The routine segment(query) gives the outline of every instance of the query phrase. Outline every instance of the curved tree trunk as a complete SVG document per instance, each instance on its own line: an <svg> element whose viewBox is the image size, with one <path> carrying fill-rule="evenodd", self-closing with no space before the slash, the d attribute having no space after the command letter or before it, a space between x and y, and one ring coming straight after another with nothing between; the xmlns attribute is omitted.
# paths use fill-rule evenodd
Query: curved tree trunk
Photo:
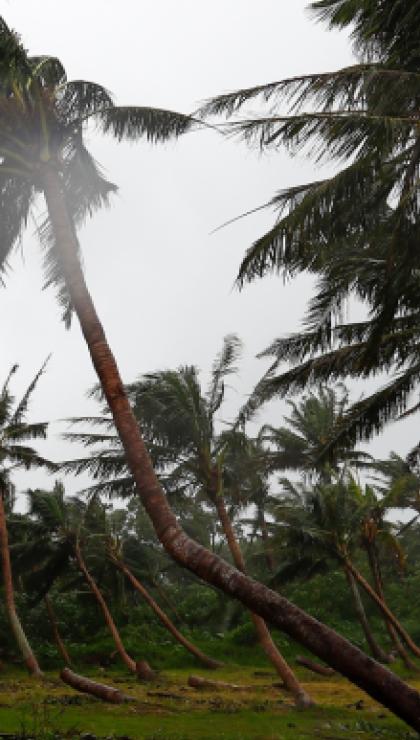
<svg viewBox="0 0 420 740"><path fill-rule="evenodd" d="M117 650L123 662L132 673L138 673L138 664L128 654L125 649L119 633L111 614L101 593L95 581L89 572L82 556L79 544L77 542L74 547L74 552L78 567L80 571L83 575L92 593L95 597L103 614L105 621L114 641ZM149 668L148 663L145 667ZM141 661L142 664L146 662Z"/></svg>
<svg viewBox="0 0 420 740"><path fill-rule="evenodd" d="M261 646L267 657L274 667L281 678L286 688L293 696L297 706L304 708L310 707L314 704L310 697L300 684L293 671L284 659L274 642L265 621L255 613L251 612L250 614ZM221 524L234 562L236 566L242 573L246 573L246 566L241 549L235 535L230 518L227 512L223 496L219 492L214 497L214 501L218 515Z"/></svg>
<svg viewBox="0 0 420 740"><path fill-rule="evenodd" d="M126 455L127 463L133 477L137 492L151 520L159 540L172 558L200 578L238 600L301 644L365 691L416 729L420 731L420 694L384 667L374 661L336 632L318 621L277 593L250 578L187 536L178 522L168 502L164 491L158 480L125 391L119 371L85 282L78 255L78 242L74 227L69 215L58 169L53 163L44 167L40 175L55 240L57 257L65 279L67 289L78 318L92 361Z"/></svg>
<svg viewBox="0 0 420 740"><path fill-rule="evenodd" d="M18 646L29 672L36 676L41 676L42 672L26 636L16 610L9 548L5 509L4 508L4 491L0 489L0 544L3 580L4 587L6 608L11 627Z"/></svg>
<svg viewBox="0 0 420 740"><path fill-rule="evenodd" d="M66 665L71 666L72 662L64 643L62 639L60 634L56 617L50 600L48 595L44 595L44 601L51 626L55 643Z"/></svg>
<svg viewBox="0 0 420 740"><path fill-rule="evenodd" d="M413 653L418 657L420 657L420 649L416 644L391 611L378 595L369 583L350 561L347 561L346 564L356 580L364 589L369 595L382 613L389 621Z"/></svg>
<svg viewBox="0 0 420 740"><path fill-rule="evenodd" d="M366 547L370 567L374 581L376 592L382 601L386 604L382 575L377 550L375 544L371 544ZM409 670L418 671L416 664L411 659L399 638L396 630L390 621L382 614L387 630L393 644L397 653L401 658L405 665Z"/></svg>
<svg viewBox="0 0 420 740"><path fill-rule="evenodd" d="M183 636L172 622L159 606L146 589L138 580L129 569L127 565L120 559L112 555L109 556L115 565L126 577L135 589L140 593L164 626L181 645L194 656L204 665L208 668L214 669L223 666L221 662L213 659L206 655L192 643Z"/></svg>
<svg viewBox="0 0 420 740"><path fill-rule="evenodd" d="M353 575L349 569L345 566L345 572L352 595L354 605L358 620L361 626L373 657L381 662L386 663L390 662L389 658L381 647L377 642L374 636L369 623L360 594L357 584Z"/></svg>

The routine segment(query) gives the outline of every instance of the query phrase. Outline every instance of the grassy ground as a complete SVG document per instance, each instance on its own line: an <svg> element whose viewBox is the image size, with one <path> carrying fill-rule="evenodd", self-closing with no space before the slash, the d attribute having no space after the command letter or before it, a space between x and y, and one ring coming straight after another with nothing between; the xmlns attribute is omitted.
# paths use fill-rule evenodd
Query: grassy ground
<svg viewBox="0 0 420 740"><path fill-rule="evenodd" d="M341 678L331 679L316 678L302 668L300 674L306 687L317 703L317 708L304 712L297 712L286 693L271 685L277 679L273 674L248 667L229 667L212 673L195 669L195 674L245 686L242 690L198 691L187 686L187 680L192 671L185 669L171 670L161 674L156 682L145 685L119 671L89 673L97 680L118 687L138 701L118 706L108 705L77 693L57 680L57 674L49 674L44 682L35 681L18 672L0 674L0 733L14 733L40 740L51 740L58 737L75 738L85 734L85 740L92 736L104 738L127 738L138 740L295 740L313 738L324 740L382 738L416 738L405 725Z"/></svg>

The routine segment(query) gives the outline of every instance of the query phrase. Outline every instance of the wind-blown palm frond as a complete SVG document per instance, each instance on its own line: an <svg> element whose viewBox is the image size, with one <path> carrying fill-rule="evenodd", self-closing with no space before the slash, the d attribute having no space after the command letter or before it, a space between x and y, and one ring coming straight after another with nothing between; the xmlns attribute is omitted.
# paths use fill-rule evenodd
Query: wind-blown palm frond
<svg viewBox="0 0 420 740"><path fill-rule="evenodd" d="M93 114L104 134L110 133L119 141L123 140L134 141L144 137L151 142L163 142L174 136L178 136L189 130L195 121L190 116L162 109L143 107L131 107L111 106Z"/></svg>
<svg viewBox="0 0 420 740"><path fill-rule="evenodd" d="M224 397L224 378L229 375L236 373L238 369L233 365L239 357L242 347L242 343L236 335L232 334L225 337L222 349L213 364L211 381L207 393L210 410L212 414L219 409Z"/></svg>
<svg viewBox="0 0 420 740"><path fill-rule="evenodd" d="M44 372L46 365L46 361L36 374L20 400L16 401L10 390L10 382L18 368L17 364L12 367L3 386L0 397L0 478L3 486L7 487L10 482L10 474L12 469L19 468L43 467L51 471L55 470L55 464L40 455L33 447L27 444L33 440L46 439L48 424L44 422L29 423L26 419L30 400L40 378Z"/></svg>
<svg viewBox="0 0 420 740"><path fill-rule="evenodd" d="M89 122L95 123L98 131L112 136L118 140L134 141L144 138L154 143L162 142L186 132L195 124L204 125L187 114L141 106L116 106L110 93L102 85L86 80L68 81L62 63L54 57L43 56L29 57L14 34L0 18L0 44L3 72L0 87L0 207L2 211L0 230L0 279L6 270L10 253L24 230L36 196L44 191L43 173L45 168L53 168L62 185L63 196L75 234L83 221L97 209L108 205L110 195L116 191L116 186L105 178L85 146L83 136ZM45 284L57 287L58 298L63 307L63 319L69 324L72 307L64 284L62 267L50 223L47 218L36 228L44 249Z"/></svg>

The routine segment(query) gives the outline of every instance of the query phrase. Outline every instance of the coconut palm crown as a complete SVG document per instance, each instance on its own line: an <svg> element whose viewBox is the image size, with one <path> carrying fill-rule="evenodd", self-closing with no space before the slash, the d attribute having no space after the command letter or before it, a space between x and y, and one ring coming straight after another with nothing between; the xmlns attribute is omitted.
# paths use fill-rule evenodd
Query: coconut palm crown
<svg viewBox="0 0 420 740"><path fill-rule="evenodd" d="M200 114L234 116L257 99L269 104L268 114L229 122L226 130L267 151L284 146L294 154L301 151L318 160L336 164L336 172L331 176L281 190L269 201L277 215L275 225L249 248L239 269L239 285L276 271L288 279L306 270L317 278L316 292L310 303L302 332L281 338L266 351L280 361L286 360L299 365L287 373L271 373L259 391L269 394L292 392L308 384L391 369L398 374L391 383L347 412L327 448L347 440L352 443L375 432L406 408L410 392L420 379L419 331L419 204L418 191L420 152L417 109L420 90L420 59L414 29L420 13L418 4L402 0L386 0L380 4L359 0L324 0L310 4L317 16L336 27L351 26L358 58L356 64L336 71L304 75L218 96L203 106ZM366 305L368 320L347 325L341 316L350 296L355 296Z"/></svg>
<svg viewBox="0 0 420 740"><path fill-rule="evenodd" d="M142 106L116 106L111 93L98 83L82 80L68 80L61 60L47 56L28 56L19 39L0 17L1 80L0 85L0 207L2 215L0 230L0 270L3 277L8 265L9 258L25 227L38 195L44 191L43 174L51 167L58 173L71 221L75 228L97 209L107 204L110 194L116 191L116 186L105 178L86 146L84 136L88 125L95 125L97 132L114 137L118 141L134 141L144 138L151 142L160 142L184 132L191 126L192 118L179 113ZM43 245L46 284L58 286L60 300L65 308L65 318L69 318L69 297L63 281L60 259L55 248L55 237L47 217L39 227L38 234Z"/></svg>

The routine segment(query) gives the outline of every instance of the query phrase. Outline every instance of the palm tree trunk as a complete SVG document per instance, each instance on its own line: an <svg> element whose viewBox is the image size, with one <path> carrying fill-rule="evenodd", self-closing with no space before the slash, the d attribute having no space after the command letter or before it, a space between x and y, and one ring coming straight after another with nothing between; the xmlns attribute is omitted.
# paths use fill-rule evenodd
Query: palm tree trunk
<svg viewBox="0 0 420 740"><path fill-rule="evenodd" d="M413 654L420 658L420 649L416 644L391 611L363 576L350 561L346 561L346 564L356 580L370 596L384 616L386 617L413 653Z"/></svg>
<svg viewBox="0 0 420 740"><path fill-rule="evenodd" d="M0 544L3 580L5 595L6 608L11 627L18 646L29 672L36 676L42 676L42 672L26 636L16 610L10 557L6 519L4 504L4 490L0 490Z"/></svg>
<svg viewBox="0 0 420 740"><path fill-rule="evenodd" d="M133 477L137 492L151 520L159 540L174 560L200 578L236 599L297 641L403 719L416 730L420 730L420 694L384 667L369 658L355 646L333 630L318 621L275 592L245 575L186 535L170 507L163 489L158 480L123 385L119 371L85 282L78 255L78 243L75 229L68 212L59 171L50 163L40 174L57 250L57 254L73 306L76 312L102 389L126 454L127 463Z"/></svg>
<svg viewBox="0 0 420 740"><path fill-rule="evenodd" d="M375 544L370 544L366 546L370 568L374 581L376 593L386 605L383 581L377 550ZM396 630L390 621L382 614L387 630L392 642L394 645L397 653L401 658L407 668L410 670L418 671L416 664L411 659L399 638Z"/></svg>
<svg viewBox="0 0 420 740"><path fill-rule="evenodd" d="M53 634L54 640L61 655L66 665L71 666L72 662L64 643L62 639L60 634L56 617L50 600L47 594L46 596L45 594L44 601L46 609L50 622Z"/></svg>
<svg viewBox="0 0 420 740"><path fill-rule="evenodd" d="M128 654L125 649L119 633L111 614L101 593L95 581L89 572L85 563L78 542L74 547L74 552L77 564L80 571L83 575L92 593L96 599L103 614L105 621L114 641L117 650L123 662L132 673L137 673L137 663Z"/></svg>
<svg viewBox="0 0 420 740"><path fill-rule="evenodd" d="M272 638L269 630L264 620L256 614L251 611L250 615L254 625L261 647L281 678L286 688L293 696L298 707L307 708L313 706L314 702L303 688L294 673L285 660L277 648ZM234 532L230 518L227 512L223 496L218 492L213 498L219 518L234 562L236 566L242 573L246 573L246 567L241 549Z"/></svg>
<svg viewBox="0 0 420 740"><path fill-rule="evenodd" d="M110 555L111 560L119 570L123 573L133 586L142 596L165 627L180 644L200 661L204 665L208 668L214 669L223 666L221 662L213 659L206 655L192 643L183 636L172 622L159 606L146 589L138 580L123 561L116 557Z"/></svg>
<svg viewBox="0 0 420 740"><path fill-rule="evenodd" d="M357 584L354 577L349 569L345 567L345 572L352 595L354 605L357 616L372 654L375 659L386 664L390 662L389 658L377 642L374 636L369 623L360 594Z"/></svg>

